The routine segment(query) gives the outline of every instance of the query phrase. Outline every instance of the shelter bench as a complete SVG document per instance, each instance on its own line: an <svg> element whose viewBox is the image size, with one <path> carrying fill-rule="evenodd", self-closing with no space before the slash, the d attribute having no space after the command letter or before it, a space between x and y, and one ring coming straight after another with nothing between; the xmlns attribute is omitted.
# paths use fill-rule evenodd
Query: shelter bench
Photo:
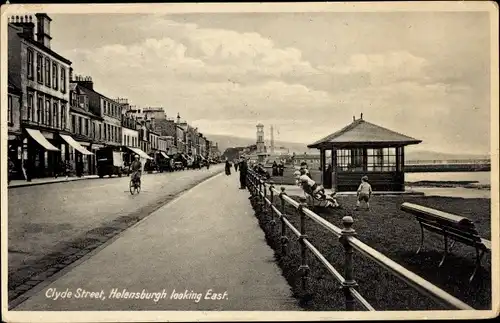
<svg viewBox="0 0 500 323"><path fill-rule="evenodd" d="M481 238L478 233L473 222L468 218L426 207L416 204L406 202L401 205L401 210L414 215L419 223L421 230L421 238L420 245L416 253L417 254L422 250L424 239L424 229L442 235L444 239L444 253L438 267L442 266L448 253L450 253L456 241L460 242L468 246L474 247L476 251L476 265L474 270L468 281L472 282L481 264L481 260L486 252L491 252L491 241Z"/></svg>

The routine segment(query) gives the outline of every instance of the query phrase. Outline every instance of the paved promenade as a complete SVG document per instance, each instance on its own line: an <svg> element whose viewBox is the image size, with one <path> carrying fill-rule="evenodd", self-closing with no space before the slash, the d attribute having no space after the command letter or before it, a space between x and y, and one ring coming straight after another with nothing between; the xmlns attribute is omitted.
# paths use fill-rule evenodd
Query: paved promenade
<svg viewBox="0 0 500 323"><path fill-rule="evenodd" d="M114 241L46 286L36 287L28 293L31 297L12 310L42 310L46 311L77 310L257 310L263 311L282 310L300 310L291 294L290 289L274 261L272 249L268 246L250 204L248 190L238 190L238 174L227 176L220 174L196 186L124 232ZM124 298L124 290L129 293L156 293L160 299L138 299ZM76 298L79 289L99 293L99 298ZM56 291L61 292L72 291L72 298L61 298L54 300ZM182 294L191 299L178 299Z"/></svg>

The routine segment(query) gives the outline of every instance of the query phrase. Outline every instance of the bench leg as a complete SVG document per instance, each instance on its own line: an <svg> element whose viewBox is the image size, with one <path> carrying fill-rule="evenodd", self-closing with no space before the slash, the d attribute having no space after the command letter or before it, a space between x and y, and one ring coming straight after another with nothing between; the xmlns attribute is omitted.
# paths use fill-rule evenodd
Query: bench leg
<svg viewBox="0 0 500 323"><path fill-rule="evenodd" d="M451 253L452 249L454 246L456 242L457 241L453 240L452 241L449 247L448 252Z"/></svg>
<svg viewBox="0 0 500 323"><path fill-rule="evenodd" d="M481 265L481 260L484 255L484 251L483 249L480 253L476 247L476 265L474 270L472 274L469 279L469 283L471 283L473 280L478 270Z"/></svg>
<svg viewBox="0 0 500 323"><path fill-rule="evenodd" d="M420 245L416 252L416 254L419 254L422 248L423 248L424 234L424 229L421 223L422 222L418 222L420 223L421 235Z"/></svg>
<svg viewBox="0 0 500 323"><path fill-rule="evenodd" d="M444 253L442 258L438 266L439 267L441 267L443 264L448 252L448 240L446 234L444 234Z"/></svg>

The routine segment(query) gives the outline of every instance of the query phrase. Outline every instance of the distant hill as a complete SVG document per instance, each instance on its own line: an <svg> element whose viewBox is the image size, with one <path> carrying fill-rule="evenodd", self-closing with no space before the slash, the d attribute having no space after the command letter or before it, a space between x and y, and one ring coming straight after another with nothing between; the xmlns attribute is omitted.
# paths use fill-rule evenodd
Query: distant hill
<svg viewBox="0 0 500 323"><path fill-rule="evenodd" d="M419 150L412 147L405 150L405 160L442 160L465 159L486 159L491 157L486 154L477 155L477 154L458 153L454 154L437 152L424 150ZM213 135L207 134L206 137L211 140L218 142L220 151L223 152L228 148L239 147L245 147L256 143L254 138L248 138L224 135ZM290 153L294 152L297 154L302 154L305 152L309 154L319 154L318 149L308 149L305 143L288 142L280 141L276 141L275 146L282 146L290 149Z"/></svg>
<svg viewBox="0 0 500 323"><path fill-rule="evenodd" d="M219 146L219 151L224 152L227 148L240 147L245 147L250 145L255 144L255 138L248 138L232 136L224 135L216 135L206 134L206 137L210 140L217 142ZM318 153L319 151L315 149L308 149L304 143L287 142L281 141L276 141L274 146L278 147L282 146L290 149L290 153L294 152L297 153L305 153L303 152L312 153Z"/></svg>

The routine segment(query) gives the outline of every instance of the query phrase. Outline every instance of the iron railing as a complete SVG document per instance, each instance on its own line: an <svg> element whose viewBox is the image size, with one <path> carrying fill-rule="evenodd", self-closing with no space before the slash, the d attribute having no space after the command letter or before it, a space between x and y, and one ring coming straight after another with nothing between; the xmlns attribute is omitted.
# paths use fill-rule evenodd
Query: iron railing
<svg viewBox="0 0 500 323"><path fill-rule="evenodd" d="M377 311L356 289L358 285L353 275L353 249L368 258L418 291L444 306L451 309L466 310L474 310L473 308L414 273L408 270L381 253L370 247L355 237L356 233L352 227L354 218L346 216L342 219L343 229L339 228L308 209L305 197L300 197L300 203L287 196L284 187L279 191L271 184L267 183L257 174L249 169L247 175L247 185L252 196L256 199L258 211L271 214L271 224L274 228L276 223L275 215L281 223L281 233L280 240L282 253L285 254L288 241L287 228L299 238L300 248L300 262L299 271L301 275L301 291L307 295L307 277L310 270L307 260L308 250L318 259L332 276L341 284L345 297L345 309L352 312L357 301L366 311ZM343 269L343 275L334 267L308 239L305 226L306 217L310 219L327 230L338 238L345 251ZM285 213L286 204L295 208L300 218L300 229L295 228L287 218L292 215ZM275 196L279 196L281 211L274 203Z"/></svg>

